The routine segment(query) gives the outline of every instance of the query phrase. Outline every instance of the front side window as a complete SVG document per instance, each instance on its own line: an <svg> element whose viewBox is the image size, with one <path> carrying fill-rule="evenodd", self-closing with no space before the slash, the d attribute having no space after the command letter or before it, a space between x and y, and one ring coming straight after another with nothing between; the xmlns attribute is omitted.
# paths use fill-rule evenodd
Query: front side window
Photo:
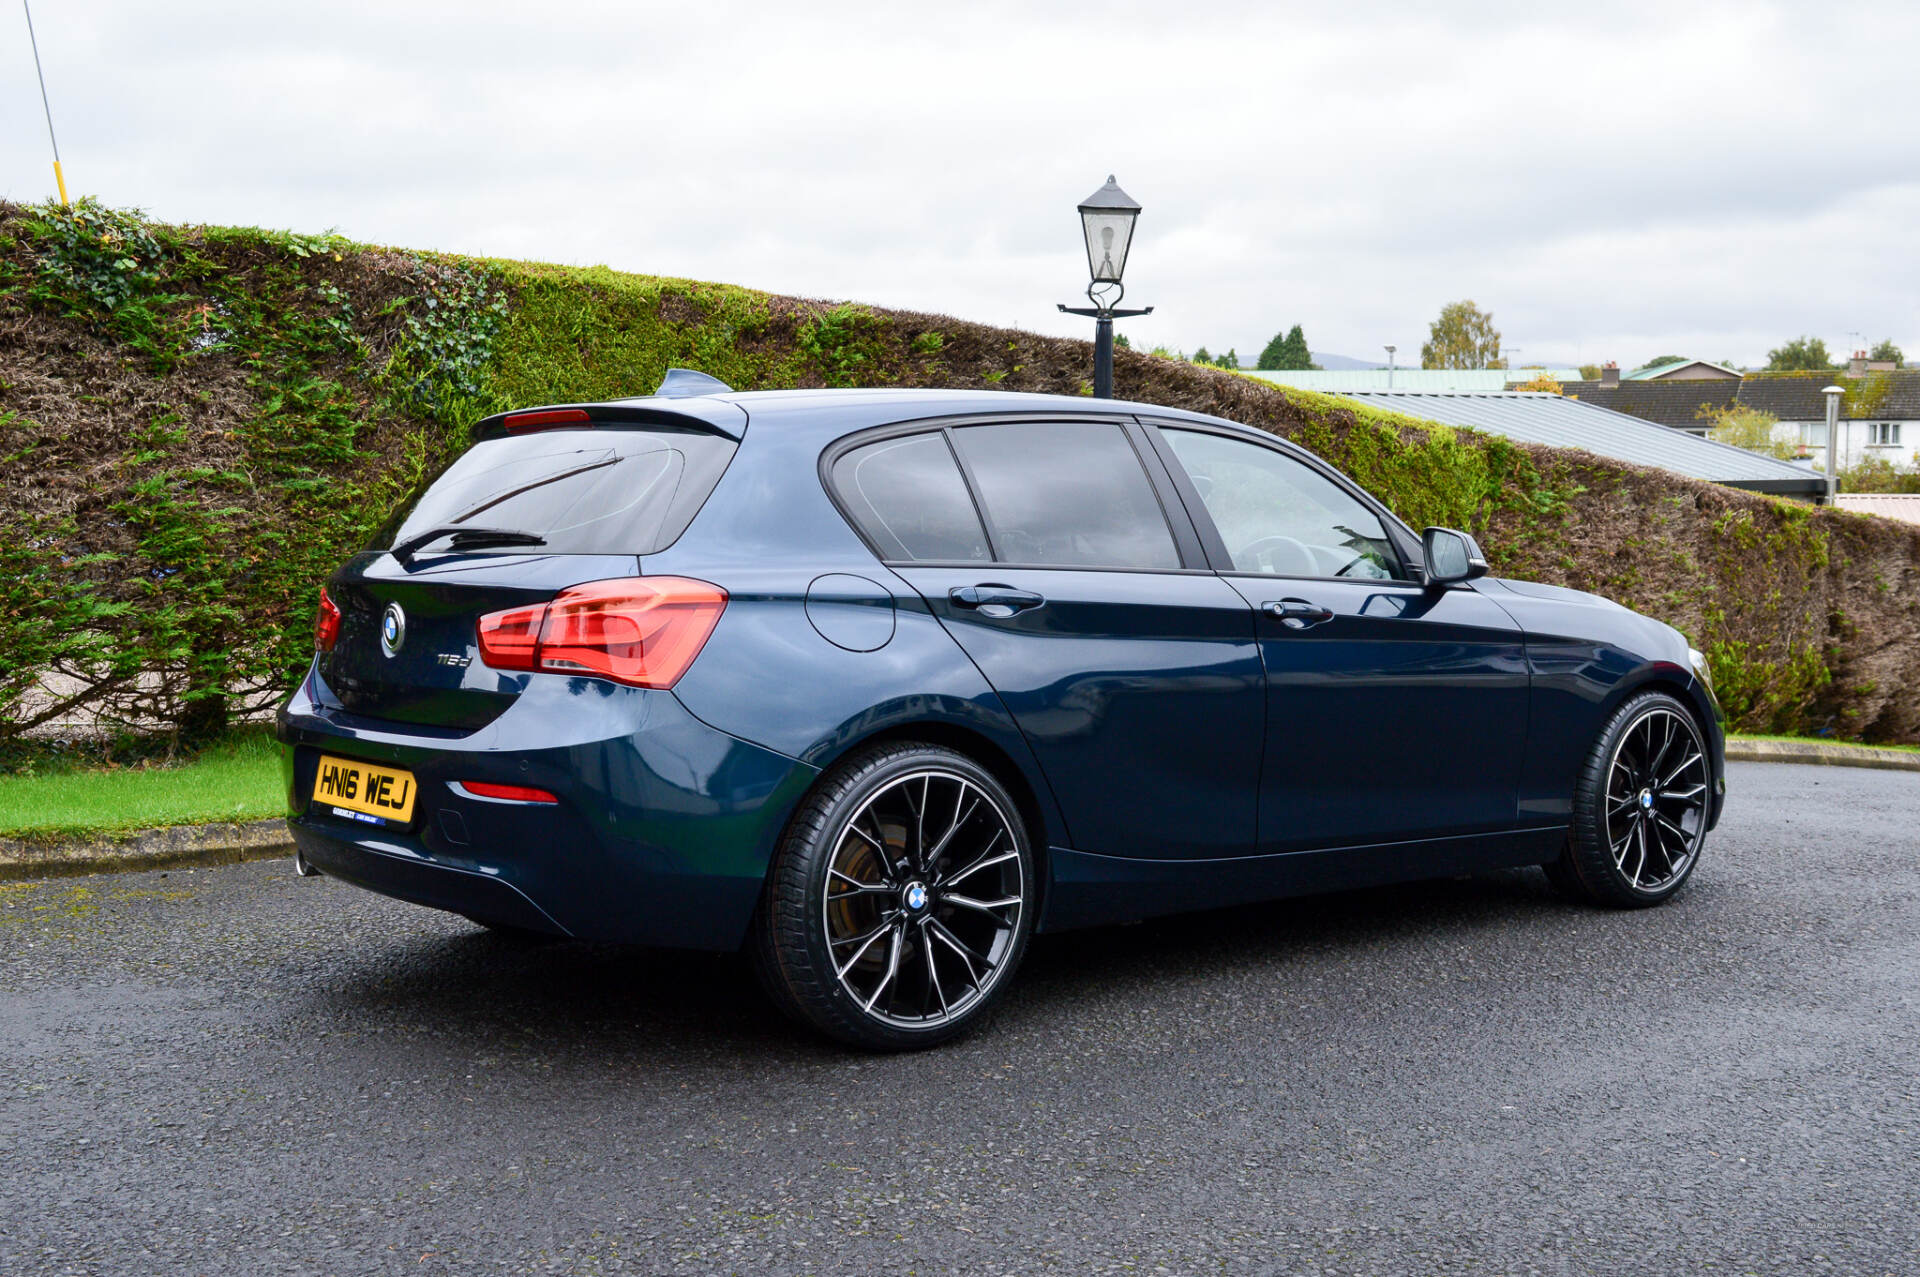
<svg viewBox="0 0 1920 1277"><path fill-rule="evenodd" d="M1207 432L1166 428L1161 432L1193 483L1226 546L1235 572L1290 577L1369 579L1401 579L1403 574L1380 517L1339 486L1304 464L1271 448Z"/></svg>
<svg viewBox="0 0 1920 1277"><path fill-rule="evenodd" d="M878 441L850 451L833 464L833 483L849 513L884 561L984 561L990 558L986 537L960 472L944 437L937 432Z"/></svg>
<svg viewBox="0 0 1920 1277"><path fill-rule="evenodd" d="M1121 426L1093 421L970 426L952 430L955 445L968 467L989 522L998 561L1027 566L1117 568L1147 571L1179 569L1181 563L1171 532L1139 457Z"/></svg>
<svg viewBox="0 0 1920 1277"><path fill-rule="evenodd" d="M1884 422L1873 424L1870 428L1870 444L1877 446L1898 446L1900 442L1900 423Z"/></svg>

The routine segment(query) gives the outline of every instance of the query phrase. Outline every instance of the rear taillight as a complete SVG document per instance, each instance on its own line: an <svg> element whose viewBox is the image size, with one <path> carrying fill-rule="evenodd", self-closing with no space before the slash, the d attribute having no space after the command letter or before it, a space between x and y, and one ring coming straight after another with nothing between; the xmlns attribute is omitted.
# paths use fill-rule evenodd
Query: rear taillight
<svg viewBox="0 0 1920 1277"><path fill-rule="evenodd" d="M584 674L638 687L671 688L693 663L725 608L727 592L709 583L679 577L648 577L595 582L568 588L550 602L483 615L478 624L478 641L482 662L494 669Z"/></svg>
<svg viewBox="0 0 1920 1277"><path fill-rule="evenodd" d="M519 434L591 422L590 414L583 408L536 410L509 414L503 420L503 429L510 434Z"/></svg>
<svg viewBox="0 0 1920 1277"><path fill-rule="evenodd" d="M316 650L321 652L330 651L337 641L342 614L323 586L313 624L313 633Z"/></svg>

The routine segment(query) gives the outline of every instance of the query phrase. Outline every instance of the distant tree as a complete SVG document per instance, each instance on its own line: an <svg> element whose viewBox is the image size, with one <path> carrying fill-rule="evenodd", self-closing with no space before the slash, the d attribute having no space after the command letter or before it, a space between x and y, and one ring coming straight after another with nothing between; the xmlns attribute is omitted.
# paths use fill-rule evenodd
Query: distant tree
<svg viewBox="0 0 1920 1277"><path fill-rule="evenodd" d="M1601 365L1583 364L1578 369L1582 380L1593 381L1599 380L1604 375Z"/></svg>
<svg viewBox="0 0 1920 1277"><path fill-rule="evenodd" d="M1446 305L1430 327L1430 338L1422 347L1422 369L1476 369L1505 367L1500 357L1501 335L1493 326L1491 314L1480 310L1472 300L1463 300Z"/></svg>
<svg viewBox="0 0 1920 1277"><path fill-rule="evenodd" d="M1300 370L1315 370L1317 366L1312 362L1310 349L1301 325L1295 324L1288 332L1284 346L1285 367Z"/></svg>
<svg viewBox="0 0 1920 1277"><path fill-rule="evenodd" d="M1891 361L1898 365L1904 365L1904 355L1901 349L1891 338L1880 340L1868 353L1868 359L1875 361Z"/></svg>
<svg viewBox="0 0 1920 1277"><path fill-rule="evenodd" d="M1191 357L1192 363L1229 369L1239 369L1238 355L1232 350L1216 356L1210 353L1205 346L1200 346Z"/></svg>
<svg viewBox="0 0 1920 1277"><path fill-rule="evenodd" d="M1822 338L1803 336L1785 342L1781 347L1770 350L1767 371L1828 371L1836 367Z"/></svg>
<svg viewBox="0 0 1920 1277"><path fill-rule="evenodd" d="M1276 333L1259 356L1256 367L1261 370L1312 370L1315 366L1312 362L1309 348L1301 325L1296 324L1284 334Z"/></svg>
<svg viewBox="0 0 1920 1277"><path fill-rule="evenodd" d="M1541 369L1528 381L1516 385L1511 388L1520 391L1530 391L1560 394L1563 390L1561 383L1555 379L1545 370Z"/></svg>
<svg viewBox="0 0 1920 1277"><path fill-rule="evenodd" d="M1670 365L1691 362L1687 357L1675 355L1663 355L1654 358L1641 366L1641 370L1649 370Z"/></svg>
<svg viewBox="0 0 1920 1277"><path fill-rule="evenodd" d="M1117 348L1131 348L1131 343L1128 337L1123 333L1117 333L1114 338L1114 342Z"/></svg>
<svg viewBox="0 0 1920 1277"><path fill-rule="evenodd" d="M1782 459L1791 458L1795 453L1795 444L1775 438L1778 419L1772 415L1750 407L1734 404L1717 407L1704 406L1696 412L1696 418L1709 423L1709 439L1732 446Z"/></svg>

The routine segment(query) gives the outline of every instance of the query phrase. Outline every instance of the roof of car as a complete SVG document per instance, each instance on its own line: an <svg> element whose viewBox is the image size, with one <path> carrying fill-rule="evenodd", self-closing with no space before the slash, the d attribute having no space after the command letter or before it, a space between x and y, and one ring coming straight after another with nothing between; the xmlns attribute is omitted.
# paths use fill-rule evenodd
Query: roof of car
<svg viewBox="0 0 1920 1277"><path fill-rule="evenodd" d="M940 415L949 411L975 412L1038 411L1061 413L1139 413L1199 418L1198 414L1157 405L1118 400L1098 400L1087 397L1006 391L930 388L825 389L788 389L729 393L715 396L741 405L751 413L763 408L778 409L793 405L854 408L889 416L902 407L925 407L935 410L926 415Z"/></svg>
<svg viewBox="0 0 1920 1277"><path fill-rule="evenodd" d="M1015 413L1057 415L1091 414L1138 415L1238 426L1232 422L1166 406L1119 400L1097 400L1082 396L939 388L890 388L872 389L828 388L730 392L669 398L651 396L612 401L620 405L699 415L702 400L728 403L746 412L749 422L781 423L779 428L817 428L831 437L870 427L940 417Z"/></svg>

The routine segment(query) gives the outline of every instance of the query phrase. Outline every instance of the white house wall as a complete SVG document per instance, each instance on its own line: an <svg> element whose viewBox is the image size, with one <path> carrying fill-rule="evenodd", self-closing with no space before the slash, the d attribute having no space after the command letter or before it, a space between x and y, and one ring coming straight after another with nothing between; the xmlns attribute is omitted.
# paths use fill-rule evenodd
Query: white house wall
<svg viewBox="0 0 1920 1277"><path fill-rule="evenodd" d="M1869 457L1877 457L1899 467L1920 466L1920 421L1874 423L1858 420L1842 420L1838 425L1841 469L1853 468ZM1826 453L1824 421L1816 422L1781 422L1776 427L1774 437L1781 442L1806 442L1816 464L1824 465ZM1871 445L1869 439L1875 424L1889 424L1897 429L1899 442L1891 446Z"/></svg>

